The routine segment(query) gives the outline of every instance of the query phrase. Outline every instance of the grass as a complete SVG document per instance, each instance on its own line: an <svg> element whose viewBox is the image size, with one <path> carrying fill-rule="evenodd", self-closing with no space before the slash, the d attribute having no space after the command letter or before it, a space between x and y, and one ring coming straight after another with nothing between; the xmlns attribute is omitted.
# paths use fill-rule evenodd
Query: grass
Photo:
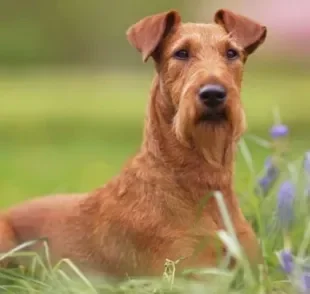
<svg viewBox="0 0 310 294"><path fill-rule="evenodd" d="M102 185L120 169L125 160L138 149L141 139L143 119L152 73L107 72L78 70L41 69L39 70L17 70L0 73L0 162L0 205L4 208L31 197L58 192L71 192L88 191ZM258 68L254 65L246 71L243 92L243 100L247 114L249 127L248 134L253 134L268 139L268 130L273 122L272 108L279 104L282 120L291 128L292 158L299 158L305 150L310 149L310 140L308 129L310 101L307 96L307 87L308 79L303 70L285 70L275 67ZM280 233L271 238L264 229L273 215L275 192L272 192L268 199L261 202L252 194L255 177L262 167L264 159L271 151L252 143L246 135L244 143L238 155L236 169L236 186L244 211L249 218L255 220L258 233L261 237L266 251L266 262L268 266L271 284L277 287L283 284L286 289L289 281L278 269L279 265L275 252L283 247L283 241ZM72 293L94 293L95 289L83 279L80 272L69 263L69 269L78 279L67 277L67 272L59 269L47 269L37 260L37 267L45 273L45 278L40 279L18 272L1 272L1 277L17 281L9 293L57 293L69 293L68 284ZM240 258L240 271L231 273L223 269L206 269L209 275L213 277L207 288L198 284L191 284L176 280L170 293L223 293L233 279L235 284L243 280L244 289L234 293L250 293L249 276L251 272ZM114 287L99 281L98 287L104 287L103 293L151 293L154 289L163 286L160 278L148 286L151 292L147 292L142 286L145 281L130 280ZM291 238L295 250L299 249L308 225L306 215L299 216L299 226L294 228ZM239 246L230 236L221 235L224 242L230 242L230 247L238 250ZM242 268L247 279L240 278ZM20 288L25 292L18 292ZM171 274L168 279L171 283Z"/></svg>

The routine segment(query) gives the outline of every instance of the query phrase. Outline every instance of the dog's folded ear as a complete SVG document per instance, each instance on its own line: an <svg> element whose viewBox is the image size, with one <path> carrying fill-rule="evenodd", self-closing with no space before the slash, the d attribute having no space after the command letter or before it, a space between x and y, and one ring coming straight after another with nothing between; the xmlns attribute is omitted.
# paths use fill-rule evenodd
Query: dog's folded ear
<svg viewBox="0 0 310 294"><path fill-rule="evenodd" d="M181 17L177 11L172 10L167 12L157 14L145 17L129 28L126 33L129 43L142 53L143 62L146 62L150 56L152 56L158 47L163 38L169 34L173 28L175 26L181 22Z"/></svg>
<svg viewBox="0 0 310 294"><path fill-rule="evenodd" d="M265 41L267 33L267 28L264 26L251 19L241 15L233 13L233 12L225 9L221 9L216 12L214 18L215 23L222 25L227 32L231 34L234 39L242 46L247 54L251 54Z"/></svg>

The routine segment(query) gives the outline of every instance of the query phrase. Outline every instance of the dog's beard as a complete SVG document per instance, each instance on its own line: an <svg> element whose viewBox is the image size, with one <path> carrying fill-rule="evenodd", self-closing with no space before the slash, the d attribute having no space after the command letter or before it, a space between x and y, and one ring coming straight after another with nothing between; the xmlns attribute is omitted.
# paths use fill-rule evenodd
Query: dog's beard
<svg viewBox="0 0 310 294"><path fill-rule="evenodd" d="M215 167L220 168L233 159L234 149L238 140L244 131L246 126L244 112L240 105L236 103L233 106L227 105L223 112L213 118L205 114L197 113L197 110L192 103L187 105L182 105L181 103L174 119L174 130L177 138L181 144L187 147L197 149L201 152L205 160L211 165Z"/></svg>
<svg viewBox="0 0 310 294"><path fill-rule="evenodd" d="M215 123L202 122L196 125L192 132L192 136L194 145L201 151L204 158L209 164L215 167L221 167L225 165L228 159L227 156L229 157L233 142L231 138L231 125L226 121Z"/></svg>

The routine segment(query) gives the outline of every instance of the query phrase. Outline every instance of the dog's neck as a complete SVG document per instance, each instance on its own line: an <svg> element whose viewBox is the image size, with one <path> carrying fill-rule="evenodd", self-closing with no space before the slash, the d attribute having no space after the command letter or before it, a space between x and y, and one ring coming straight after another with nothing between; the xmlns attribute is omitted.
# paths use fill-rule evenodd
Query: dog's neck
<svg viewBox="0 0 310 294"><path fill-rule="evenodd" d="M230 137L225 128L220 129L216 132L208 128L204 130L206 133L202 135L204 139L198 138L196 143L203 145L188 147L181 143L177 138L172 126L175 111L170 98L161 91L158 75L154 77L145 123L143 142L140 155L146 160L145 164L150 165L149 168L160 165L164 169L173 173L181 180L182 177L189 185L197 186L198 182L202 189L220 189L223 187L231 189L232 185L236 144Z"/></svg>

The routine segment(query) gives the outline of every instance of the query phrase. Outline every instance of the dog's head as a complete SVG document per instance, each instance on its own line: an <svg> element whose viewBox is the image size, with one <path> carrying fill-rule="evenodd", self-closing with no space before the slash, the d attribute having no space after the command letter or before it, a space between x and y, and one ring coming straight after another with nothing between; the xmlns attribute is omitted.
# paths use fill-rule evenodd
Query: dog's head
<svg viewBox="0 0 310 294"><path fill-rule="evenodd" d="M178 139L183 143L188 145L191 141L213 140L206 132L214 133L217 137L221 136L220 132L236 140L242 135L246 127L245 117L240 98L240 94L243 68L248 56L254 52L265 40L267 31L265 27L246 17L239 15L223 9L216 12L214 18L214 23L210 24L182 23L180 15L175 10L146 17L130 27L127 32L127 37L129 41L141 54L145 63L150 56L154 59L159 78L160 88L164 96L168 96L171 104L174 109L173 126Z"/></svg>

